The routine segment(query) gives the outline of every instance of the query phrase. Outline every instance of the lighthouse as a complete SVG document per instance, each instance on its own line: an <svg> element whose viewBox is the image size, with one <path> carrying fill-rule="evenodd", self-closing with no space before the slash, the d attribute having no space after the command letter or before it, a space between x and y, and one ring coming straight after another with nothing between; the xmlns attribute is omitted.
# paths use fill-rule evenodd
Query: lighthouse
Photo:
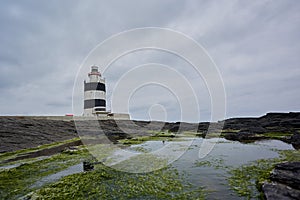
<svg viewBox="0 0 300 200"><path fill-rule="evenodd" d="M104 79L99 71L98 66L91 66L91 71L88 75L89 79L88 81L84 81L84 116L90 116L107 115L106 108L106 92L105 79Z"/></svg>

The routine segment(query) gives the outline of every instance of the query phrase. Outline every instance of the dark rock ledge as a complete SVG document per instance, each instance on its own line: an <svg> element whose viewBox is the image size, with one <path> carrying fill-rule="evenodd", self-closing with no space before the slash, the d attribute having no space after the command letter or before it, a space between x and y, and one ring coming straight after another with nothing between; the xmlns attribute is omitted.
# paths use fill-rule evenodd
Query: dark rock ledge
<svg viewBox="0 0 300 200"><path fill-rule="evenodd" d="M251 142L263 139L278 139L291 144L297 149L300 149L300 112L290 112L288 113L269 113L261 117L233 118L218 122L203 122L197 123L175 122L158 122L127 120L116 121L114 120L100 120L99 124L104 133L110 141L115 142L120 139L149 135L149 131L166 131L176 133L187 131L196 131L200 137L209 137L209 134L222 131L221 136L229 140L236 140L242 142ZM92 129L88 121L78 121L74 122L72 119L66 120L61 116L56 120L52 120L47 117L11 116L0 116L0 153L10 152L22 149L30 148L49 143L66 140L76 137L81 136L83 131L87 135L99 135L99 130ZM126 133L120 127L126 128ZM208 132L208 127L211 132Z"/></svg>
<svg viewBox="0 0 300 200"><path fill-rule="evenodd" d="M271 172L270 179L273 182L265 182L262 186L262 190L266 199L269 200L299 200L300 198L300 162L287 162L285 163L278 164L274 167L276 168Z"/></svg>

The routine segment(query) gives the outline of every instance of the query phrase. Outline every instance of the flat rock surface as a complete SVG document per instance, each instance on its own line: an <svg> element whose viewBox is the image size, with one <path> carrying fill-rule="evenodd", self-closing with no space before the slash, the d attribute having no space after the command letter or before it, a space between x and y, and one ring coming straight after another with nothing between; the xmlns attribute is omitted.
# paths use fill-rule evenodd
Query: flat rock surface
<svg viewBox="0 0 300 200"><path fill-rule="evenodd" d="M300 148L300 112L291 112L289 113L269 113L264 116L257 118L232 118L224 121L212 123L206 122L196 123L174 122L157 122L141 121L121 120L117 121L111 120L105 120L99 121L99 126L104 134L107 136L110 141L115 142L119 139L147 135L151 135L150 131L170 131L175 133L185 131L189 131L198 132L205 136L209 129L209 133L220 133L220 130L224 130L223 133L226 139L241 141L252 141L264 138L264 134L270 132L280 132L294 134L288 138L282 138L283 141L290 143L296 148ZM0 153L35 147L39 145L65 140L84 135L92 135L99 134L99 128L93 128L86 120L82 123L77 121L75 124L73 120L61 120L65 118L62 116L55 120L44 117L8 116L0 116Z"/></svg>
<svg viewBox="0 0 300 200"><path fill-rule="evenodd" d="M69 139L76 137L77 135L73 122L67 121L52 120L40 119L34 119L30 117L0 117L0 153L18 150L27 148L36 147L36 146Z"/></svg>

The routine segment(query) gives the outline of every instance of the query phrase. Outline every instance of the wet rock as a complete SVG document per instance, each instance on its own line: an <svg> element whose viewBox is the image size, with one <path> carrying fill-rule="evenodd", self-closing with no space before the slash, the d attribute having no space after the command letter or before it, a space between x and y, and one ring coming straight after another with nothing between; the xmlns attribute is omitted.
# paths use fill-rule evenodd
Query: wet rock
<svg viewBox="0 0 300 200"><path fill-rule="evenodd" d="M278 164L274 167L276 168L271 172L270 180L275 181L289 186L296 189L300 189L300 162L288 162L284 163Z"/></svg>
<svg viewBox="0 0 300 200"><path fill-rule="evenodd" d="M262 185L262 190L266 199L269 200L295 200L300 199L300 191L292 188L290 187L289 186L274 182L270 183L266 182Z"/></svg>
<svg viewBox="0 0 300 200"><path fill-rule="evenodd" d="M296 133L290 138L291 142L291 143L295 149L300 149L300 134L298 133Z"/></svg>
<svg viewBox="0 0 300 200"><path fill-rule="evenodd" d="M90 171L94 170L94 166L93 163L86 161L84 161L83 164L83 170L86 171Z"/></svg>
<svg viewBox="0 0 300 200"><path fill-rule="evenodd" d="M258 139L262 139L263 138L262 136L258 136L254 133L249 132L245 130L241 130L243 131L236 132L226 133L224 137L225 137L225 139L237 141L244 142L249 142L254 141Z"/></svg>
<svg viewBox="0 0 300 200"><path fill-rule="evenodd" d="M287 200L294 199L292 200L300 199L300 162L287 162L285 163L281 163L276 165L274 169L271 173L270 178L272 182L271 183L267 182L265 182L262 186L262 190L264 193L266 199L269 200L285 199Z"/></svg>

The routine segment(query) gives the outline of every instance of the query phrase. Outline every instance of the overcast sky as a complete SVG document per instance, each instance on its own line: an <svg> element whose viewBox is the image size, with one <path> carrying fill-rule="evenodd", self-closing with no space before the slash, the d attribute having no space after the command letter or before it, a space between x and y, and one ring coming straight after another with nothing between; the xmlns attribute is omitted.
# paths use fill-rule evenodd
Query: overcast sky
<svg viewBox="0 0 300 200"><path fill-rule="evenodd" d="M75 78L81 64L91 50L102 41L115 34L129 29L145 27L156 27L169 28L183 33L191 37L203 46L216 64L223 80L226 92L227 106L226 117L249 116L259 116L269 112L279 112L300 111L300 2L295 0L270 1L266 0L250 1L140 1L76 1L72 0L56 1L7 1L0 1L0 93L0 115L63 115L67 113L73 113L72 106L72 95ZM159 63L173 67L186 77L190 81L200 100L201 121L211 119L209 95L202 80L193 77L188 64L173 55L152 50L145 50L126 55L115 62L104 74L107 84L108 109L119 112L118 108L111 108L111 99L115 85L125 73L137 66L149 63ZM164 118L169 121L181 120L176 99L168 90L157 85L148 85L135 92L129 100L129 111L133 119L149 119L149 110L154 120ZM147 74L141 74L135 78L142 78ZM194 121L190 117L184 121Z"/></svg>

